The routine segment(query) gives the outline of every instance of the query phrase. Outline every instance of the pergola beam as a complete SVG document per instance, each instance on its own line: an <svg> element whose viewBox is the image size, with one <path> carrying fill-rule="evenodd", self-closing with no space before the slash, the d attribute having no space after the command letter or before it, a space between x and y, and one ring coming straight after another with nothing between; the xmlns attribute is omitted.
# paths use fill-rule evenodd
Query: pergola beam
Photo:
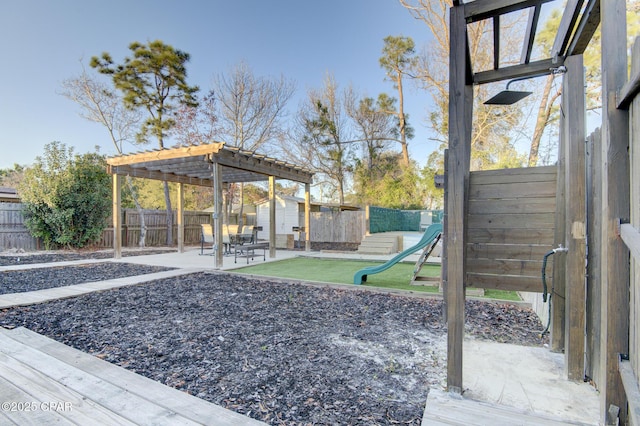
<svg viewBox="0 0 640 426"><path fill-rule="evenodd" d="M476 0L469 3L464 4L464 9L465 19L467 23L475 22L501 15L521 10L526 8L539 6L552 0Z"/></svg>
<svg viewBox="0 0 640 426"><path fill-rule="evenodd" d="M153 161L186 158L201 155L205 155L214 154L220 151L224 147L224 143L219 142L200 145L196 145L187 147L149 151L134 154L112 157L108 159L108 164L113 166L124 165L129 165Z"/></svg>
<svg viewBox="0 0 640 426"><path fill-rule="evenodd" d="M483 84L518 78L540 76L552 73L552 69L556 68L564 63L564 59L559 57L558 62L554 63L552 59L547 59L533 62L505 67L495 70L482 71L474 74L474 84Z"/></svg>
<svg viewBox="0 0 640 426"><path fill-rule="evenodd" d="M554 42L551 53L552 58L554 57L563 56L568 45L576 22L578 18L584 0L569 0L564 10L561 20Z"/></svg>
<svg viewBox="0 0 640 426"><path fill-rule="evenodd" d="M592 38L600 23L600 0L588 0L587 4L583 13L567 50L566 56L583 54Z"/></svg>
<svg viewBox="0 0 640 426"><path fill-rule="evenodd" d="M152 151L114 157L107 159L108 173L201 186L211 186L211 165L214 161L223 166L222 175L222 182L246 182L267 181L269 176L275 176L279 179L284 179L306 184L312 182L313 173L299 166L248 151L244 151L234 147L227 147L220 143L207 144L189 147Z"/></svg>
<svg viewBox="0 0 640 426"><path fill-rule="evenodd" d="M116 175L157 180L201 186L211 186L211 179L194 178L172 174L164 173L156 171L152 171L145 169L136 168L129 166L123 166L109 167L108 165L108 173Z"/></svg>

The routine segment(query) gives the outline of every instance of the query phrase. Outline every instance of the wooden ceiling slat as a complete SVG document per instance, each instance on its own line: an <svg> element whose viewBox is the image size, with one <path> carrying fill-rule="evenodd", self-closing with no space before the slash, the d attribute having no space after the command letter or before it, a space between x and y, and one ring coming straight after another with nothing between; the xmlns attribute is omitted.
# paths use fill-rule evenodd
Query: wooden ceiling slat
<svg viewBox="0 0 640 426"><path fill-rule="evenodd" d="M568 0L566 7L565 7L552 49L551 56L553 57L565 55L565 51L568 45L576 22L579 16L584 0Z"/></svg>
<svg viewBox="0 0 640 426"><path fill-rule="evenodd" d="M536 7L530 8L526 32L525 34L522 53L521 58L521 63L526 64L530 62L531 56L532 51L539 19L541 8L540 4L535 6Z"/></svg>
<svg viewBox="0 0 640 426"><path fill-rule="evenodd" d="M579 23L567 50L566 55L567 56L582 54L591 40L600 23L600 0L588 0L588 1Z"/></svg>
<svg viewBox="0 0 640 426"><path fill-rule="evenodd" d="M493 17L493 43L494 65L494 69L498 69L500 66L500 15Z"/></svg>
<svg viewBox="0 0 640 426"><path fill-rule="evenodd" d="M465 16L467 23L477 22L482 20L492 18L496 16L521 10L531 7L539 6L554 0L476 0L472 2L464 4Z"/></svg>

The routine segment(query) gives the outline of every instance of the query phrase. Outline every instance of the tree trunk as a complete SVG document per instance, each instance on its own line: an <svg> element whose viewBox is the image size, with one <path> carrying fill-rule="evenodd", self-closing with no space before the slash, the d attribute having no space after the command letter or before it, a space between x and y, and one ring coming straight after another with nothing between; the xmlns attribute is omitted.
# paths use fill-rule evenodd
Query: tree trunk
<svg viewBox="0 0 640 426"><path fill-rule="evenodd" d="M403 165L408 166L410 162L407 143L406 138L406 122L404 113L403 98L402 73L398 72L397 79L396 83L398 87L398 93L399 97L398 106L398 116L400 128L400 132L402 149L402 153Z"/></svg>
<svg viewBox="0 0 640 426"><path fill-rule="evenodd" d="M171 202L168 182L165 181L163 182L166 210L167 237L166 244L168 246L173 246L173 218Z"/></svg>
<svg viewBox="0 0 640 426"><path fill-rule="evenodd" d="M549 99L552 85L555 75L551 74L547 76L538 112L536 124L532 140L531 145L528 163L529 167L536 167L538 160L539 147L542 136L550 115L553 102L559 95L560 91L555 95L550 102Z"/></svg>

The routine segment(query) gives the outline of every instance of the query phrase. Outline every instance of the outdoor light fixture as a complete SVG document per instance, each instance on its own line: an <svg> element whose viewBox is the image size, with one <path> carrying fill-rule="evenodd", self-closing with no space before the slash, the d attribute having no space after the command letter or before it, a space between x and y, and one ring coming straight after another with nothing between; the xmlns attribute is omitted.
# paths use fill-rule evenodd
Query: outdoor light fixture
<svg viewBox="0 0 640 426"><path fill-rule="evenodd" d="M511 105L530 95L533 92L525 91L515 91L509 90L510 83L549 74L547 73L537 75L518 78L509 81L506 86L505 90L500 92L490 99L484 102L485 105ZM564 65L557 68L551 68L550 70L554 75L566 73L567 69Z"/></svg>

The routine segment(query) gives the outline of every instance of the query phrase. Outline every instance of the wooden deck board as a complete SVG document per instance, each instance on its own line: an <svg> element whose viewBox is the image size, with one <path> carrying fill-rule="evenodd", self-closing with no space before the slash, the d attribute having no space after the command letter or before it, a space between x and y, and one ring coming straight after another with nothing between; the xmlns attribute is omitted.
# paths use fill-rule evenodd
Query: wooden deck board
<svg viewBox="0 0 640 426"><path fill-rule="evenodd" d="M48 424L58 422L73 424L104 424L135 425L117 414L102 407L69 388L61 384L23 363L4 354L0 354L3 370L0 379L0 386L12 395L3 395L2 401L10 401L18 403L28 403L27 409L16 410L31 418L38 418L41 424Z"/></svg>
<svg viewBox="0 0 640 426"><path fill-rule="evenodd" d="M0 424L4 425L11 424L29 426L39 426L48 424L65 425L70 425L74 424L56 412L40 410L39 406L32 410L31 409L25 410L23 406L10 406L0 411ZM33 397L17 387L4 377L0 377L0 400L5 403L33 401ZM0 361L0 365L5 369L4 362ZM6 371L2 371L2 376L5 376Z"/></svg>
<svg viewBox="0 0 640 426"><path fill-rule="evenodd" d="M0 358L0 375L19 388L26 387L25 383L18 383L28 378L36 387L35 395L28 396L29 400L41 399L45 402L51 400L72 403L74 412L83 410L87 416L113 416L107 424L186 424L247 425L264 424L136 374L23 328L10 331L0 329L0 352L5 355ZM61 391L57 398L49 397L48 392ZM116 420L119 415L123 421Z"/></svg>

